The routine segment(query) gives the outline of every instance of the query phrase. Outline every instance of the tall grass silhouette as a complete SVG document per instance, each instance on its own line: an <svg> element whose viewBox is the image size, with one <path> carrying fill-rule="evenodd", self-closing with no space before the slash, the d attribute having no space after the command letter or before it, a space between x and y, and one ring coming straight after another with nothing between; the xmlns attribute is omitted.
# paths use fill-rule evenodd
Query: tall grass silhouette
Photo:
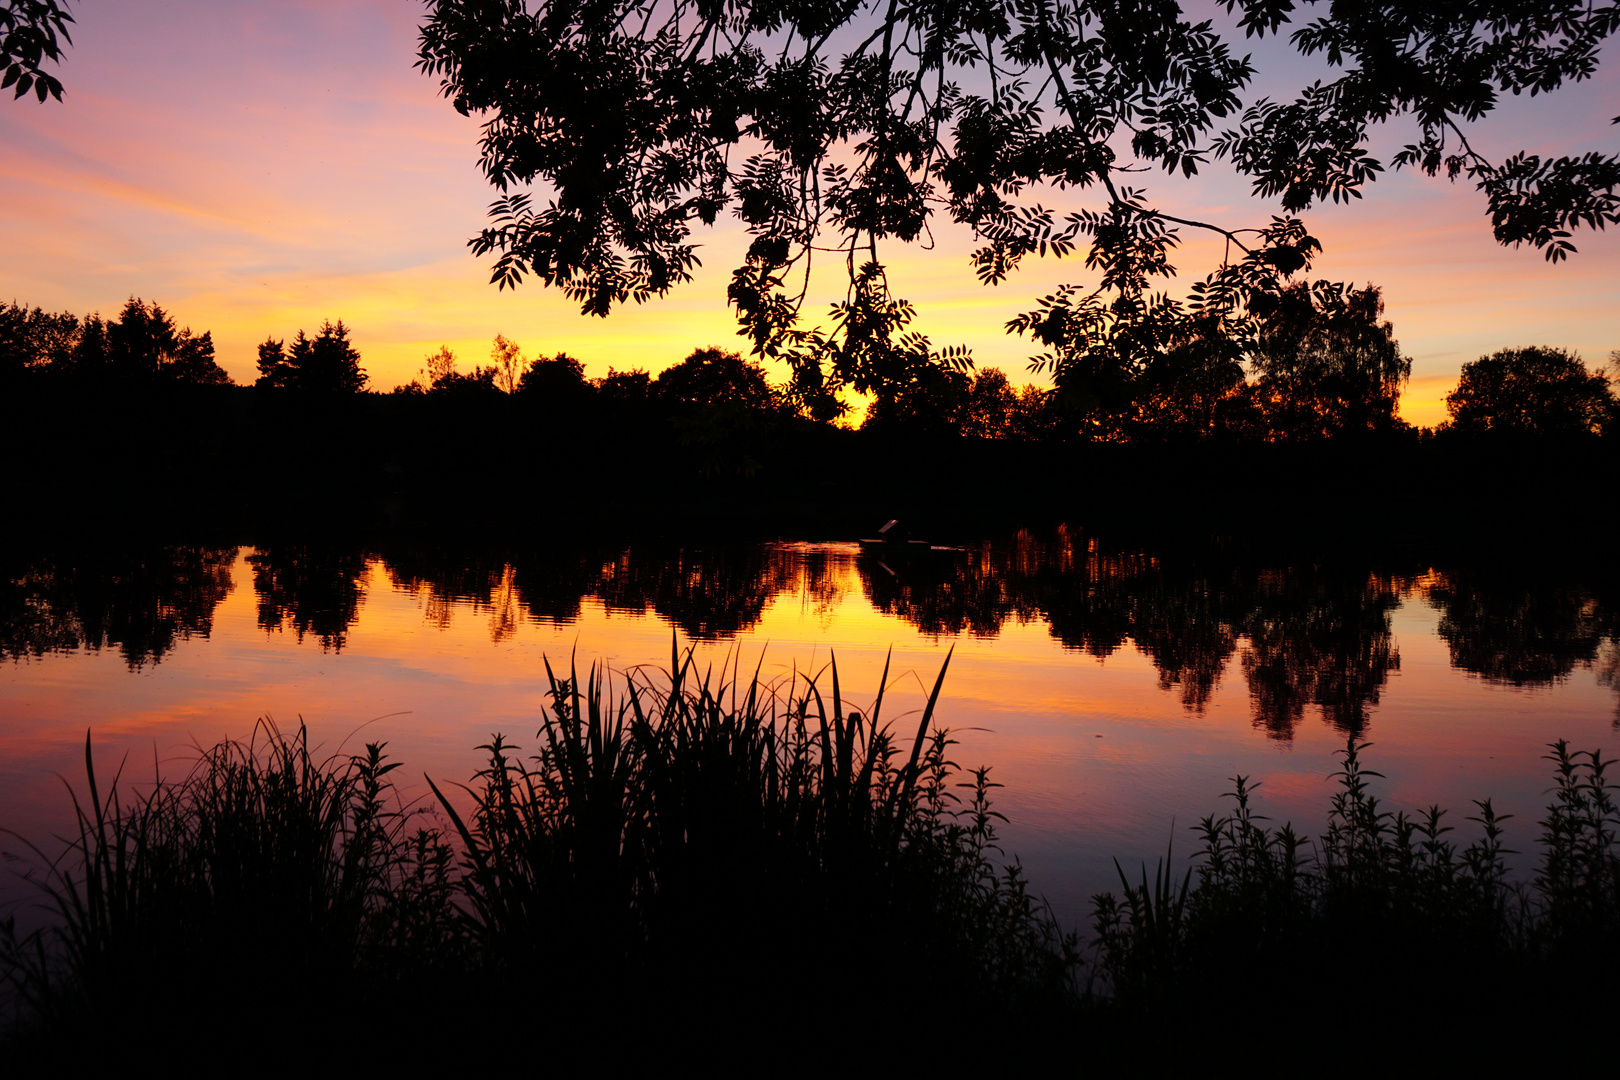
<svg viewBox="0 0 1620 1080"><path fill-rule="evenodd" d="M123 783L122 768L103 792L86 738L86 796L70 789L76 829L61 854L48 860L36 846L35 880L55 921L31 935L18 935L13 918L0 925L0 970L36 1029L55 1032L98 1031L110 1042L147 1036L156 1014L185 1020L201 1032L271 1010L317 1028L337 1020L309 1001L314 987L325 1001L397 975L402 966L429 966L455 944L449 850L431 829L410 829L413 816L394 801L384 744L369 744L363 756L315 758L302 725L289 734L262 720L247 742L227 740L201 753L188 774L176 782L157 777L143 793Z"/></svg>
<svg viewBox="0 0 1620 1080"><path fill-rule="evenodd" d="M1140 1024L1167 1014L1183 1018L1199 1054L1229 1050L1264 1017L1267 1047L1278 1054L1319 1053L1322 1016L1352 1008L1366 1015L1354 1025L1357 1054L1400 1051L1455 1068L1463 1059L1488 1067L1494 1056L1607 1015L1617 1000L1612 974L1620 957L1620 854L1615 845L1618 816L1608 761L1599 751L1576 752L1562 739L1547 746L1554 773L1551 803L1539 824L1537 873L1531 881L1512 880L1507 863L1509 818L1484 798L1467 819L1477 835L1462 845L1438 805L1413 813L1387 809L1370 790L1375 773L1363 763L1368 744L1351 737L1342 751L1325 832L1313 842L1286 824L1274 828L1255 810L1250 779L1235 776L1230 813L1206 816L1195 829L1202 844L1178 887L1162 861L1150 885L1145 867L1137 885L1120 870L1121 891L1094 898L1094 973L1117 1014ZM1414 1023L1427 1032L1420 1053L1405 1045Z"/></svg>
<svg viewBox="0 0 1620 1080"><path fill-rule="evenodd" d="M401 1002L432 997L442 1015L499 1029L531 1024L538 1013L559 1029L600 1031L608 1016L634 1015L641 1035L660 1041L709 1027L736 1043L788 1037L781 1027L738 1020L763 1008L784 1019L856 1000L896 1021L937 1014L943 993L956 1005L1022 1022L1073 1003L1078 951L997 846L988 769L963 774L948 757L952 739L933 722L949 659L903 735L884 717L888 664L869 710L847 704L836 664L771 683L732 665L698 672L692 653L673 650L668 669L553 671L534 746L527 756L500 734L481 748L487 759L462 794L429 779L448 829L437 830L398 805L382 743L355 757L313 758L304 728L289 736L262 725L248 744L226 742L202 755L187 778L132 795L117 777L103 796L86 747L88 800L75 799L78 834L38 879L57 920L31 936L7 924L0 935L6 974L27 1009L23 1035L47 1042L68 1030L114 1026L131 1038L177 1015L227 1027L256 1012L298 1017L308 1038L341 1039L357 1018L386 1025ZM882 1043L886 1024L845 1032L844 1038Z"/></svg>
<svg viewBox="0 0 1620 1080"><path fill-rule="evenodd" d="M1354 1016L1360 1050L1389 1052L1416 1022L1434 1062L1489 1061L1511 1042L1502 1018L1513 1016L1531 1045L1551 1025L1607 1022L1620 943L1620 818L1608 758L1550 743L1553 780L1532 880L1509 875L1508 816L1479 800L1463 845L1442 808L1393 812L1376 797L1363 741L1343 749L1324 833L1313 840L1258 814L1252 781L1236 776L1230 810L1201 820L1194 866L1177 876L1168 860L1096 898L1089 950L1058 926L998 844L989 770L960 771L936 716L949 655L917 714L886 718L888 663L869 707L851 708L835 665L770 681L730 660L705 670L673 647L667 668L552 670L533 745L526 750L495 734L468 785L430 783L437 807L402 805L382 742L357 755L317 757L302 726L289 734L262 722L249 739L204 750L184 778L131 787L119 773L104 787L85 743L86 791L72 793L75 829L55 858L36 848L35 881L52 920L31 934L0 922L0 971L14 1000L3 1049L17 1061L46 1063L71 1045L83 1060L114 1061L158 1032L181 1030L191 1052L226 1061L252 1044L262 1063L519 1065L662 1061L699 1052L746 1067L800 1061L806 1047L836 1040L836 1062L1011 1061L1023 1054L1141 1072L1146 1045L1164 1067L1244 1059L1259 1040L1282 1061L1313 1053L1322 1014Z"/></svg>

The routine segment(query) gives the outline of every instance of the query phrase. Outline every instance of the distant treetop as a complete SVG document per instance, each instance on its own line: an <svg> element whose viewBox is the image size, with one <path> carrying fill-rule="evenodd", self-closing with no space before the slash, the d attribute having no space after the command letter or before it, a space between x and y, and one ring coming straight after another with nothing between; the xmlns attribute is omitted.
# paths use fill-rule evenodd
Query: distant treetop
<svg viewBox="0 0 1620 1080"><path fill-rule="evenodd" d="M188 385L230 385L230 377L218 364L210 331L194 335L189 327L180 327L160 305L131 297L116 319L104 319L95 312L81 319L70 313L50 313L15 304L0 306L0 374L29 372L51 378L64 377L85 384L114 384L123 386Z"/></svg>
<svg viewBox="0 0 1620 1080"><path fill-rule="evenodd" d="M660 399L677 406L733 406L744 409L768 410L776 399L760 365L746 360L736 352L710 347L695 350L682 361L660 372L652 386Z"/></svg>
<svg viewBox="0 0 1620 1080"><path fill-rule="evenodd" d="M353 394L365 389L368 377L360 365L361 356L348 339L349 329L341 320L336 323L325 322L316 337L310 338L300 329L289 348L284 342L271 338L258 347L259 387L295 390L306 393L329 394Z"/></svg>
<svg viewBox="0 0 1620 1080"><path fill-rule="evenodd" d="M1578 355L1558 348L1531 347L1500 350L1463 366L1457 388L1446 398L1451 427L1458 432L1476 434L1488 433L1551 436L1580 436L1601 433L1612 425L1620 411L1607 373L1601 368L1590 372Z"/></svg>

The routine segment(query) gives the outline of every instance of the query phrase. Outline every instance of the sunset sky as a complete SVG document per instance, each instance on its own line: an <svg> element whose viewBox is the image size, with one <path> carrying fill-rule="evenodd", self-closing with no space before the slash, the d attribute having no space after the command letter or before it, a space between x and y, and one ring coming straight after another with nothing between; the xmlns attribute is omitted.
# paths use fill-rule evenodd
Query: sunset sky
<svg viewBox="0 0 1620 1080"><path fill-rule="evenodd" d="M595 320L536 284L501 293L488 283L488 259L474 259L464 242L481 227L492 192L477 170L478 120L460 117L413 67L421 5L409 0L79 0L73 46L57 72L67 88L63 104L0 99L0 299L58 311L114 313L131 294L159 302L184 326L213 332L221 364L240 382L252 379L255 343L340 318L350 325L376 389L410 380L426 354L448 343L467 365L485 360L496 332L520 342L530 356L567 350L597 376L612 367L662 369L699 345L741 346L723 291L744 244L734 223L701 236L704 267L697 280L660 301ZM1575 259L1553 267L1537 251L1502 249L1491 238L1482 197L1469 186L1398 173L1376 183L1357 205L1314 211L1307 221L1327 247L1315 276L1379 284L1414 373L1402 414L1416 423L1435 423L1461 364L1500 347L1535 344L1570 347L1595 364L1620 345L1620 233L1579 233ZM967 344L978 359L1026 382L1027 342L1004 335L1002 324L1058 283L1090 281L1078 260L1033 265L996 290L978 286L966 261L972 238L946 229L932 252L895 246L885 257L897 292L918 304L921 328L939 344ZM1595 80L1547 98L1515 100L1481 129L1476 143L1486 154L1612 152L1620 145L1620 76L1611 62ZM1164 209L1238 225L1262 224L1275 208L1248 198L1247 185L1218 169L1194 182L1147 181ZM1254 91L1280 97L1299 85L1307 69L1292 59ZM1189 242L1178 261L1187 283L1212 268L1213 248ZM813 323L842 290L829 278L806 312ZM1396 123L1373 151L1382 157L1412 137L1409 127ZM1082 205L1072 194L1052 193L1045 203L1065 210ZM1276 49L1231 39L1263 63Z"/></svg>

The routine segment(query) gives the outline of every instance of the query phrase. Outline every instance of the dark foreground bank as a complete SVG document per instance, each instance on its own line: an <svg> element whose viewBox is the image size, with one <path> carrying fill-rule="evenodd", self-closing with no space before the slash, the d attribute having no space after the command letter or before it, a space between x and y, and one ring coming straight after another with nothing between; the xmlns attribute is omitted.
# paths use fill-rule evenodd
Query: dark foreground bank
<svg viewBox="0 0 1620 1080"><path fill-rule="evenodd" d="M1253 816L1241 778L1227 813L1203 820L1194 871L1122 867L1120 893L1099 898L1085 939L1059 929L996 844L989 773L956 769L948 736L930 723L944 669L919 720L885 721L881 693L868 715L848 708L835 672L773 688L744 672L700 672L678 655L666 672L617 680L600 671L557 673L539 734L520 751L496 736L469 788L436 783L437 806L400 807L383 745L354 758L313 758L302 733L270 730L208 750L185 779L148 784L94 774L76 793L78 832L59 859L34 866L51 918L37 933L8 921L0 945L10 997L4 1050L14 1062L115 1065L163 1046L182 1070L425 1066L600 1070L697 1062L717 1071L854 1073L940 1065L1118 1074L1358 1073L1392 1060L1436 1066L1495 1062L1603 1032L1616 1002L1615 961L1620 958L1620 823L1607 759L1557 744L1548 749L1555 787L1543 821L1507 823L1484 801L1461 823L1439 810L1391 813L1369 793L1364 745L1348 744L1325 835L1312 841ZM1539 857L1533 882L1510 881L1502 855L1535 835Z"/></svg>

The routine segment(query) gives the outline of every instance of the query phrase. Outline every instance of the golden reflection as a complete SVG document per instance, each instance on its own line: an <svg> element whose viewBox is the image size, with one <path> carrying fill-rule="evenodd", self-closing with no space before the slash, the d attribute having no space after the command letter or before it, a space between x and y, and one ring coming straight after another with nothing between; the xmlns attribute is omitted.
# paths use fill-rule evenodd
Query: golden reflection
<svg viewBox="0 0 1620 1080"><path fill-rule="evenodd" d="M1489 794L1536 819L1542 744L1561 735L1595 747L1610 737L1620 652L1613 599L1582 587L1450 571L1396 574L1115 551L1078 532L1059 530L912 559L872 557L851 543L665 547L641 544L474 551L405 547L166 548L115 557L6 557L0 576L0 651L15 662L0 670L1 820L49 821L59 792L38 778L72 771L88 727L108 753L182 763L190 746L241 733L258 716L305 720L329 751L380 737L413 774L463 780L477 764L474 748L498 730L522 743L544 698L544 659L629 666L667 659L672 636L697 643L701 664L760 664L769 678L818 669L836 653L847 700L867 708L891 647L893 664L885 714L901 724L919 710L946 648L956 648L939 716L956 734L960 763L993 765L1010 818L1009 848L1064 880L1105 885L1066 864L1161 853L1171 817L1183 825L1212 810L1235 772L1260 778L1268 813L1303 820L1320 811L1334 750L1348 734L1373 735L1392 793L1458 807Z"/></svg>

